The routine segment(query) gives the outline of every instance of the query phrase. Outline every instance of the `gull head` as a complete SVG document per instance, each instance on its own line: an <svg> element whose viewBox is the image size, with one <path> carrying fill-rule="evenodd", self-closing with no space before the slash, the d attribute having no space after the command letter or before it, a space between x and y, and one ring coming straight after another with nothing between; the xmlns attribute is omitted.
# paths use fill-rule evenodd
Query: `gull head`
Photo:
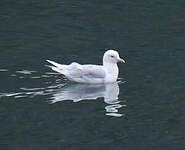
<svg viewBox="0 0 185 150"><path fill-rule="evenodd" d="M114 50L109 50L105 52L103 58L103 64L108 63L113 63L114 64L120 62L125 63L125 60L121 59L118 52Z"/></svg>

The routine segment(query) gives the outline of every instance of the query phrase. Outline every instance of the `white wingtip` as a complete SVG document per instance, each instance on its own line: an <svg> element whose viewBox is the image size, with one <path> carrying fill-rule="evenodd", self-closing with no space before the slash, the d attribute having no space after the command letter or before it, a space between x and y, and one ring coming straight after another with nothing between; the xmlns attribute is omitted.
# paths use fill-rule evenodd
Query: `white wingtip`
<svg viewBox="0 0 185 150"><path fill-rule="evenodd" d="M49 60L45 60L48 62L52 64L53 61Z"/></svg>
<svg viewBox="0 0 185 150"><path fill-rule="evenodd" d="M53 65L57 67L62 67L62 65L53 61L49 60L45 60L48 62Z"/></svg>

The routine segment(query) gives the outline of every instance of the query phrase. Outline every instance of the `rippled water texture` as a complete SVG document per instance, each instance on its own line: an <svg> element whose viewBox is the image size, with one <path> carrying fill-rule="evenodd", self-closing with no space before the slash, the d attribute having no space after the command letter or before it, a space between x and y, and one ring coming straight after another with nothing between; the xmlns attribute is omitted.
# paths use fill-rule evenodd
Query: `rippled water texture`
<svg viewBox="0 0 185 150"><path fill-rule="evenodd" d="M185 100L184 88L185 82L185 15L184 11L185 5L184 1L138 1L113 0L105 1L86 1L32 0L28 1L24 0L0 0L0 7L0 128L0 150L18 150L22 149L33 150L49 150L54 149L61 150L84 150L88 149L97 150L146 150L184 150L185 144ZM74 61L84 64L101 64L103 52L108 49L116 49L125 60L127 64L119 64L120 71L118 83L109 84L99 84L95 85L71 83L63 76L54 72L48 67L47 59L53 60L60 63L68 64Z"/></svg>

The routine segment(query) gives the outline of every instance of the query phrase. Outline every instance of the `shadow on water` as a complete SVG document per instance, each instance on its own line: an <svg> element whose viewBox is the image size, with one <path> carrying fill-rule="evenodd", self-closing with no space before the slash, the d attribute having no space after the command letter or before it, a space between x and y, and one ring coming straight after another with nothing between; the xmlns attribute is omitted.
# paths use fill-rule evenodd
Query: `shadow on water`
<svg viewBox="0 0 185 150"><path fill-rule="evenodd" d="M126 104L121 104L126 102L124 101L119 100L119 91L120 93L119 84L125 83L120 81L119 81L115 83L103 84L80 84L64 81L68 79L60 79L62 78L56 79L59 75L56 73L47 72L43 74L45 75L38 75L40 76L35 75L33 75L37 73L36 71L22 70L21 71L17 71L13 74L11 76L15 78L18 78L24 80L27 78L31 79L32 81L35 80L47 78L49 80L43 81L45 82L43 87L34 87L30 88L24 87L19 87L18 91L14 92L0 93L0 98L5 97L12 97L16 99L24 98L28 97L29 98L33 98L36 96L43 96L47 95L48 97L46 102L49 104L53 104L57 102L67 101L71 101L71 99L74 103L82 101L96 100L100 98L103 98L106 105L104 108L105 110L105 115L109 116L120 117L124 116L125 115L121 113L120 114L119 109L126 106ZM52 79L50 78L55 78L55 84L48 81ZM66 82L64 83L61 82Z"/></svg>

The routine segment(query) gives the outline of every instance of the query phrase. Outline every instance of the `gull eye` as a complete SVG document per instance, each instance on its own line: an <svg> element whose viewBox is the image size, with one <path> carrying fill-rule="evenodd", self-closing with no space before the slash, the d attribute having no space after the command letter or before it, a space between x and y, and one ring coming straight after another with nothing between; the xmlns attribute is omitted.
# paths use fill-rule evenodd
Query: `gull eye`
<svg viewBox="0 0 185 150"><path fill-rule="evenodd" d="M112 55L109 57L114 58L114 56Z"/></svg>

